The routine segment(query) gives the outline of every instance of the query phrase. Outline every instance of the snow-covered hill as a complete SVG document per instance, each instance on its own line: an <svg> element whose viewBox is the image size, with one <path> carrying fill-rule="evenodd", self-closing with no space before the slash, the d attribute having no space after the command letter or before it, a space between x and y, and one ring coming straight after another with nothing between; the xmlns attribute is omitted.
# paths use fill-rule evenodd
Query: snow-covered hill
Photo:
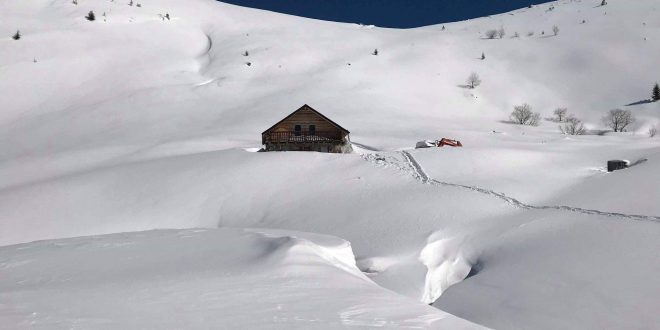
<svg viewBox="0 0 660 330"><path fill-rule="evenodd" d="M352 252L347 242L330 237L309 234L221 229L215 230L191 229L142 232L29 243L0 248L3 268L12 270L0 279L0 287L7 288L19 283L22 290L1 293L3 301L0 311L3 321L0 328L83 328L87 329L146 328L221 328L225 329L274 328L328 329L350 327L427 328L475 329L479 327L373 285L355 266Z"/></svg>
<svg viewBox="0 0 660 330"><path fill-rule="evenodd" d="M651 328L660 322L652 308L660 303L660 282L657 278L660 225L660 139L646 136L648 128L660 124L660 103L645 102L660 74L657 57L660 51L660 3L654 0L612 0L604 7L597 0L559 1L476 20L405 30L318 21L233 6L209 0L149 0L129 2L98 0L30 0L3 0L0 9L0 116L0 243L2 247L0 295L14 301L0 310L0 319L12 320L11 326L29 327L29 309L36 313L60 313L55 319L95 326L162 327L164 319L133 320L135 310L125 309L111 315L90 307L83 313L52 308L59 301L40 298L68 276L46 275L58 244L65 246L63 265L77 259L76 242L80 242L85 259L114 264L113 258L135 256L160 265L167 257L144 250L159 250L181 232L130 234L130 242L146 247L122 252L119 236L67 239L71 237L175 228L268 228L333 235L351 243L359 269L366 274L349 298L329 287L317 292L296 292L301 298L292 301L286 287L270 295L266 303L253 307L268 317L294 317L269 310L277 301L296 310L304 328L314 320L341 322L328 315L371 299L397 300L395 305L368 307L367 320L384 318L390 327L408 319L424 322L447 316L422 306L426 302L473 322L494 328ZM357 152L349 155L247 152L260 146L260 132L306 102L350 130ZM619 107L632 111L638 119L629 132L567 137L559 133L558 123L544 119L538 127L518 126L507 122L513 106L524 102L548 118L556 107L566 107L595 132L606 129L600 120L607 110ZM251 250L279 249L258 238L227 239L236 233L222 229L192 243L249 267L258 267ZM327 276L320 271L289 279L301 287L325 281L354 285L342 268ZM408 151L421 138L458 138L466 147ZM114 283L141 271L137 264L117 263L118 274L103 279ZM607 159L629 159L637 165L614 174L603 171ZM303 305L324 290L333 293L332 304L315 319L322 304ZM199 289L193 278L168 269L177 288ZM71 287L84 296L96 291L84 282L95 275L81 269L80 282ZM222 293L239 301L246 285L264 278L237 279L237 291ZM96 240L109 241L118 254L84 248ZM168 299L159 311L208 301ZM469 74L476 71L484 82L474 90L463 87ZM191 326L214 310L187 309ZM35 256L21 255L22 243L57 238L57 243L30 243ZM486 39L485 31L503 27L507 34L501 39ZM230 313L213 318L247 325L241 316ZM106 304L117 302L112 289L96 293ZM159 299L160 290L136 298L140 304ZM284 277L291 274L286 263L271 267ZM305 260L323 262L323 255L304 253ZM291 327L255 318L264 327ZM193 256L183 253L167 268ZM470 323L451 317L451 321L470 328ZM83 18L92 9L97 20ZM22 36L18 41L10 38L18 29ZM412 298L397 297L384 289ZM386 289L372 287L369 279Z"/></svg>

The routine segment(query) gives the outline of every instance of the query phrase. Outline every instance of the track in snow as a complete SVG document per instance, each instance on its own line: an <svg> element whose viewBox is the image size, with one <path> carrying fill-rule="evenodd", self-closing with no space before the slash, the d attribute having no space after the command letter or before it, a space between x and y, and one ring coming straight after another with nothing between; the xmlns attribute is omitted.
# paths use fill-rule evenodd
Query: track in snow
<svg viewBox="0 0 660 330"><path fill-rule="evenodd" d="M496 191L479 187L441 181L436 179L430 178L423 168L410 152L406 151L401 151L404 161L404 165L395 157L370 154L363 155L363 159L380 164L392 165L400 170L407 171L421 183L426 184L448 186L471 190L477 192L498 198L514 206L522 209L539 210L558 210L593 215L622 218L641 221L653 221L660 222L660 216L652 216L607 212L576 207L568 206L537 206L524 203L519 200Z"/></svg>

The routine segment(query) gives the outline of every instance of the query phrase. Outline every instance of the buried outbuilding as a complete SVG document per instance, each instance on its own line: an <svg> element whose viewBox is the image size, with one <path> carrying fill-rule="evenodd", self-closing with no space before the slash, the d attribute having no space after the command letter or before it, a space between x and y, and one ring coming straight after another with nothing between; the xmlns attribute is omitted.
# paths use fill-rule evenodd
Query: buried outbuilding
<svg viewBox="0 0 660 330"><path fill-rule="evenodd" d="M301 107L289 115L266 130L262 134L262 142L265 151L312 151L334 153L347 153L352 152L352 149L349 137L350 132L339 125L308 105L306 104Z"/></svg>
<svg viewBox="0 0 660 330"><path fill-rule="evenodd" d="M607 163L607 168L608 172L612 172L614 171L628 168L630 166L630 162L625 160L609 160Z"/></svg>

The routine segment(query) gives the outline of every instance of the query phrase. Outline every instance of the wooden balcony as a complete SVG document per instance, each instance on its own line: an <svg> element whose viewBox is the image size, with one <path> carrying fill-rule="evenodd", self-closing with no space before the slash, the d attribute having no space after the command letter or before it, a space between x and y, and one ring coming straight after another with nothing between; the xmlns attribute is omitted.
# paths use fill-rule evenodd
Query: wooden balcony
<svg viewBox="0 0 660 330"><path fill-rule="evenodd" d="M297 132L291 131L285 132L272 132L263 134L262 139L263 144L278 143L338 143L342 141L341 132L339 131L317 131L313 132L307 131L299 131Z"/></svg>

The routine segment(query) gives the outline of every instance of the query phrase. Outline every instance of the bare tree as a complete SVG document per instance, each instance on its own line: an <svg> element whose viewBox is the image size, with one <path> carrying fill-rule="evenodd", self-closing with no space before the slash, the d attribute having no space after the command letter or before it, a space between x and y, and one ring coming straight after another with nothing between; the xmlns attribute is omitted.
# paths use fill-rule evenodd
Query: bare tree
<svg viewBox="0 0 660 330"><path fill-rule="evenodd" d="M515 32L513 36L513 38L519 38L520 36L521 35L517 32Z"/></svg>
<svg viewBox="0 0 660 330"><path fill-rule="evenodd" d="M554 25L552 29L553 32L555 36L557 36L560 30L558 26Z"/></svg>
<svg viewBox="0 0 660 330"><path fill-rule="evenodd" d="M560 122L564 121L563 120L566 116L567 112L567 108L557 108L553 113L557 118L558 121Z"/></svg>
<svg viewBox="0 0 660 330"><path fill-rule="evenodd" d="M497 36L501 39L506 35L505 29L502 27L499 28L497 32Z"/></svg>
<svg viewBox="0 0 660 330"><path fill-rule="evenodd" d="M485 32L485 36L489 39L493 39L498 35L498 31L496 30L489 30Z"/></svg>
<svg viewBox="0 0 660 330"><path fill-rule="evenodd" d="M649 137L652 138L656 136L658 132L658 131L657 127L653 126L649 128L648 133Z"/></svg>
<svg viewBox="0 0 660 330"><path fill-rule="evenodd" d="M630 124L634 123L636 119L630 110L615 109L609 111L607 115L603 118L603 122L615 132L623 132Z"/></svg>
<svg viewBox="0 0 660 330"><path fill-rule="evenodd" d="M467 80L467 84L473 89L481 84L481 82L480 78L477 73L474 72L470 74Z"/></svg>
<svg viewBox="0 0 660 330"><path fill-rule="evenodd" d="M514 107L514 111L511 113L510 117L515 123L523 125L537 126L539 123L541 115L532 111L532 107L528 104L519 105Z"/></svg>
<svg viewBox="0 0 660 330"><path fill-rule="evenodd" d="M569 116L565 121L565 125L560 125L560 130L563 134L574 135L582 135L585 133L585 129L583 124L582 121L575 117L571 116Z"/></svg>

